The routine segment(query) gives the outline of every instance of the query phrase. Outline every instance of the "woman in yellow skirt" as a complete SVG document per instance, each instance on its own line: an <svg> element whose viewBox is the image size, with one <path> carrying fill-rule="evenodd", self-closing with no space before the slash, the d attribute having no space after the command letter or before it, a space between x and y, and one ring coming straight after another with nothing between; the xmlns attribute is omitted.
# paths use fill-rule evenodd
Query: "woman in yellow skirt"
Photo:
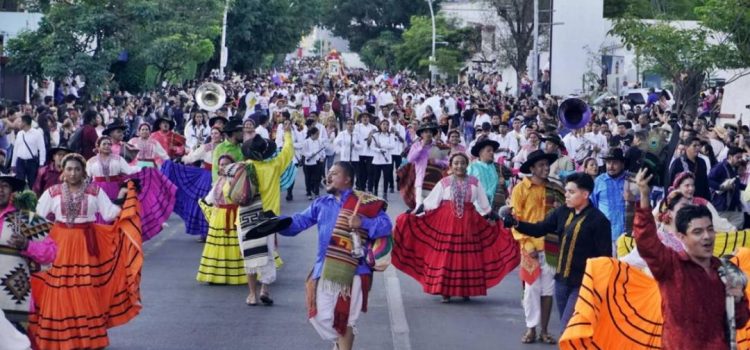
<svg viewBox="0 0 750 350"><path fill-rule="evenodd" d="M54 216L55 223L49 234L58 246L58 253L50 270L33 275L31 284L37 312L30 317L29 335L36 349L96 349L108 346L107 329L127 322L136 316L141 308L139 287L143 260L139 213L140 207L136 197L135 184L131 183L119 193L117 202L122 202L122 209L111 201L105 192L86 178L86 160L80 154L69 154L62 160L63 182L46 190L38 201L37 214L47 218ZM119 218L113 226L95 224L97 213L107 222Z"/></svg>
<svg viewBox="0 0 750 350"><path fill-rule="evenodd" d="M244 267L244 260L241 252L236 229L236 220L239 206L227 202L223 193L224 187L228 179L224 174L224 168L235 161L230 155L222 155L219 159L219 177L209 193L199 204L208 222L208 234L200 262L198 273L196 279L200 282L206 282L212 284L225 284L236 285L247 284L247 277Z"/></svg>

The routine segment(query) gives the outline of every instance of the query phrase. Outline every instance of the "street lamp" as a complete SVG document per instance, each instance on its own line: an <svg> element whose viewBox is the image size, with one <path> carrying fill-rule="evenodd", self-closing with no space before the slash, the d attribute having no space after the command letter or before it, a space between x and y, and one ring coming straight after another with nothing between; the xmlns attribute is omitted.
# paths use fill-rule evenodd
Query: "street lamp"
<svg viewBox="0 0 750 350"><path fill-rule="evenodd" d="M223 15L222 30L221 40L220 57L219 78L224 81L225 75L224 71L228 61L228 50L226 46L226 40L227 18L229 6L229 0L225 0L225 6Z"/></svg>
<svg viewBox="0 0 750 350"><path fill-rule="evenodd" d="M435 18L433 8L433 0L426 0L428 3L431 17L432 27L432 36L431 55L429 58L430 82L431 85L435 78L436 69L435 66L436 36L436 31Z"/></svg>

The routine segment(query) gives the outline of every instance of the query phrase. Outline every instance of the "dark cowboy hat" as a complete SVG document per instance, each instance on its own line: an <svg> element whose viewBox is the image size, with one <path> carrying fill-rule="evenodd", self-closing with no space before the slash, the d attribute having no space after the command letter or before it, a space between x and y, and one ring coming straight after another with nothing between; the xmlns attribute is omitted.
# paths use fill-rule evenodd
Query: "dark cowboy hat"
<svg viewBox="0 0 750 350"><path fill-rule="evenodd" d="M545 142L551 142L555 144L560 148L564 149L566 148L564 143L561 138L557 135L553 134L549 134L542 137L541 140Z"/></svg>
<svg viewBox="0 0 750 350"><path fill-rule="evenodd" d="M607 154L601 159L606 160L618 160L623 162L624 163L626 162L626 158L622 149L618 147L614 147L609 149Z"/></svg>
<svg viewBox="0 0 750 350"><path fill-rule="evenodd" d="M421 135L422 132L426 130L430 130L434 133L432 134L437 134L439 130L439 126L435 123L431 121L426 121L428 122L422 122L417 129L416 132L418 136Z"/></svg>
<svg viewBox="0 0 750 350"><path fill-rule="evenodd" d="M557 160L558 156L554 154L547 153L541 150L536 150L529 154L526 161L521 165L520 170L521 173L526 173L526 174L530 173L530 168L537 162L544 159L548 160L550 164Z"/></svg>
<svg viewBox="0 0 750 350"><path fill-rule="evenodd" d="M259 219L250 225L248 232L243 236L243 241L254 239L262 238L283 230L287 228L291 225L292 221L291 217L281 217L277 216L271 211L267 211L260 213Z"/></svg>
<svg viewBox="0 0 750 350"><path fill-rule="evenodd" d="M275 154L276 150L276 143L264 138L261 136L256 134L256 135L253 139L243 142L241 149L243 154L245 158L253 160L260 161L267 159L271 157Z"/></svg>
<svg viewBox="0 0 750 350"><path fill-rule="evenodd" d="M174 129L174 128L176 124L174 120L168 117L163 116L159 116L161 117L157 118L152 127L152 131L156 131L160 130L160 127L161 123L165 121L168 122L170 130Z"/></svg>
<svg viewBox="0 0 750 350"><path fill-rule="evenodd" d="M226 125L229 121L226 117L222 116L214 116L209 119L209 127L213 127L213 126L216 122L220 120L224 122L224 125Z"/></svg>
<svg viewBox="0 0 750 350"><path fill-rule="evenodd" d="M482 139L478 141L477 141L471 149L471 155L475 157L479 157L479 152L487 146L492 146L493 150L493 152L496 152L499 148L500 147L499 143L486 137Z"/></svg>
<svg viewBox="0 0 750 350"><path fill-rule="evenodd" d="M226 134L230 134L236 131L238 131L242 130L243 126L242 125L242 121L238 119L232 119L227 122L224 126L222 132Z"/></svg>
<svg viewBox="0 0 750 350"><path fill-rule="evenodd" d="M127 129L127 126L123 123L119 121L117 121L110 123L102 132L103 135L105 135L109 136L111 132L115 130L120 129L124 131Z"/></svg>
<svg viewBox="0 0 750 350"><path fill-rule="evenodd" d="M18 192L23 191L26 186L26 182L23 180L21 180L12 175L4 175L0 176L0 182L5 182L9 184L12 190L12 192Z"/></svg>
<svg viewBox="0 0 750 350"><path fill-rule="evenodd" d="M478 111L482 111L487 112L488 110L487 106L485 104L481 103L476 107L477 112Z"/></svg>
<svg viewBox="0 0 750 350"><path fill-rule="evenodd" d="M51 148L47 154L48 154L48 163L50 159L51 160L55 153L61 151L65 152L65 154L73 153L74 152L70 149L66 147L62 146L57 146L59 147L55 147Z"/></svg>

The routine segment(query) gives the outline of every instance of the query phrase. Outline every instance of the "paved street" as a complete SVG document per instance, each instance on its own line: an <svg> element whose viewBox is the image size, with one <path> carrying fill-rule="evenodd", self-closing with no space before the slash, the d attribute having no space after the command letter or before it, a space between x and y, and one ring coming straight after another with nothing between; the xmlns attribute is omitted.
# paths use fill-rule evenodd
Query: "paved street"
<svg viewBox="0 0 750 350"><path fill-rule="evenodd" d="M285 263L271 292L276 304L272 307L249 307L243 303L247 294L247 286L212 286L200 284L194 280L203 246L184 233L181 220L173 215L166 230L144 245L146 257L141 288L144 308L139 316L128 324L110 331L111 349L331 349L331 344L321 340L306 320L303 283L314 260L316 229L312 228L294 238L280 237L280 251ZM376 273L374 287L369 300L369 311L361 317L359 324L360 331L355 344L355 349L408 349L408 344L413 349L517 349L532 350L557 348L552 345L522 345L519 340L524 330L520 283L517 272L511 273L485 297L475 298L468 302L458 301L445 305L440 303L439 297L422 293L420 285L403 273ZM282 202L284 214L290 214L303 210L309 203L304 196L302 172L296 182L295 202ZM388 213L394 218L406 209L397 194L392 194ZM557 314L553 313L552 332L558 333ZM387 289L386 282L388 275L398 277L389 281ZM399 294L403 302L397 303Z"/></svg>

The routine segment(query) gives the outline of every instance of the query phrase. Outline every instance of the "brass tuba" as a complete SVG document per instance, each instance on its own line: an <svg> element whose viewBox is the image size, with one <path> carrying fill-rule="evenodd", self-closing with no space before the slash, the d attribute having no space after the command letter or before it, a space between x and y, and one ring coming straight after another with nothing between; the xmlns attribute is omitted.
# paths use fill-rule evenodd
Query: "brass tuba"
<svg viewBox="0 0 750 350"><path fill-rule="evenodd" d="M226 99L226 93L223 87L216 83L208 82L199 86L196 90L195 97L197 105L203 110L210 112L215 112L224 106Z"/></svg>
<svg viewBox="0 0 750 350"><path fill-rule="evenodd" d="M570 97L562 102L558 109L557 115L561 122L566 128L573 129L579 129L584 127L592 118L592 113L590 107L582 99Z"/></svg>

